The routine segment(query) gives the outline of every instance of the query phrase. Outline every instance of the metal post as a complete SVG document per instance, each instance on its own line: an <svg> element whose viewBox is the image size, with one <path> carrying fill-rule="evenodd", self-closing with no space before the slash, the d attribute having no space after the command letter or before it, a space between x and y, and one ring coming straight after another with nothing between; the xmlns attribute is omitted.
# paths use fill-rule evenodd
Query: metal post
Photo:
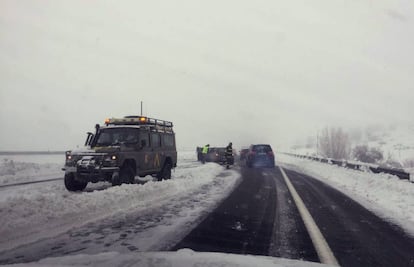
<svg viewBox="0 0 414 267"><path fill-rule="evenodd" d="M143 113L143 102L141 100L141 117Z"/></svg>

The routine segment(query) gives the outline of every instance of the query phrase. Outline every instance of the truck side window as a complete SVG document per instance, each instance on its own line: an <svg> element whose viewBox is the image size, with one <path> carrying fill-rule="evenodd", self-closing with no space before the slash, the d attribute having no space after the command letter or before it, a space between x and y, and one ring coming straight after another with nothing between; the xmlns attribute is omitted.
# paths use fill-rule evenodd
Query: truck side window
<svg viewBox="0 0 414 267"><path fill-rule="evenodd" d="M169 134L164 134L163 137L163 141L165 146L168 147L174 147L174 140L173 135Z"/></svg>
<svg viewBox="0 0 414 267"><path fill-rule="evenodd" d="M145 132L141 132L140 135L139 144L143 146L141 147L148 147L149 145L149 134Z"/></svg>
<svg viewBox="0 0 414 267"><path fill-rule="evenodd" d="M155 148L160 147L161 143L160 145L160 135L157 133L151 133L151 144L152 148Z"/></svg>

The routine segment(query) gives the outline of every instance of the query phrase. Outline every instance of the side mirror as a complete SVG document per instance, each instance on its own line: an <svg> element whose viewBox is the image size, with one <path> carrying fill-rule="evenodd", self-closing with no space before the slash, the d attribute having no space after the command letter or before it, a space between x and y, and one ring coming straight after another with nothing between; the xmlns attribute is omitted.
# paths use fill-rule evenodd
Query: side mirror
<svg viewBox="0 0 414 267"><path fill-rule="evenodd" d="M148 146L147 145L146 140L141 140L140 144L141 148Z"/></svg>

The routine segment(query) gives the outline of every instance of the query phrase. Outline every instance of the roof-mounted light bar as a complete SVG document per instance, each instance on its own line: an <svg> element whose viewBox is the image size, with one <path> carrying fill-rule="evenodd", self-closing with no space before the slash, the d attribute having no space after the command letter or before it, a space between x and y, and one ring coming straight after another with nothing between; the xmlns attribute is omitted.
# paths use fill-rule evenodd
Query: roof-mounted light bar
<svg viewBox="0 0 414 267"><path fill-rule="evenodd" d="M105 124L108 125L150 125L164 127L172 128L173 127L173 123L172 122L156 119L150 118L143 116L126 116L123 118L108 118L105 120Z"/></svg>

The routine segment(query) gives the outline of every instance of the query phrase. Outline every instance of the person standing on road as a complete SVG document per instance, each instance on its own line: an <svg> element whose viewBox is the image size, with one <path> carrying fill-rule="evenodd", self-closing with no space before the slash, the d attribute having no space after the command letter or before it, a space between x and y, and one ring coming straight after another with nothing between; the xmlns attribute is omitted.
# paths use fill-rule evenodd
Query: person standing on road
<svg viewBox="0 0 414 267"><path fill-rule="evenodd" d="M209 144L205 145L202 149L202 163L204 164L206 160L207 154L209 150Z"/></svg>
<svg viewBox="0 0 414 267"><path fill-rule="evenodd" d="M234 163L232 162L233 154L232 143L230 142L226 148L225 151L226 164L226 168L229 169L230 165Z"/></svg>

